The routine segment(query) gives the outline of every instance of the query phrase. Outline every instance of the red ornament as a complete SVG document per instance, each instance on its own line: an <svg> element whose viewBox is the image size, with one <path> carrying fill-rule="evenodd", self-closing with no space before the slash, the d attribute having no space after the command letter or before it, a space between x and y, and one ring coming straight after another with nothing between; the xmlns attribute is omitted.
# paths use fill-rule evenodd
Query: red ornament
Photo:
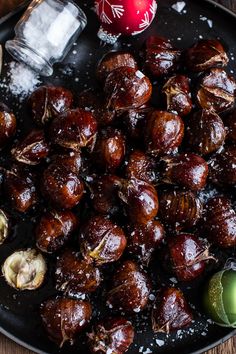
<svg viewBox="0 0 236 354"><path fill-rule="evenodd" d="M148 28L152 22L156 14L157 6L156 0L95 0L95 4L96 12L99 17L101 22L101 26L98 33L98 37L102 40L110 44L114 44L120 35L136 35L142 32Z"/></svg>

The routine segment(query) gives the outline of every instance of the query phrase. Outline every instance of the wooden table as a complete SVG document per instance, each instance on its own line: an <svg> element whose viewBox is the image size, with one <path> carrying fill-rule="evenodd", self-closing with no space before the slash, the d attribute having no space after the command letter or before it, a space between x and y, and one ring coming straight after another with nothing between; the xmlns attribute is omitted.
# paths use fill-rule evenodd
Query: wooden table
<svg viewBox="0 0 236 354"><path fill-rule="evenodd" d="M20 346L11 341L7 338L1 335L0 336L0 354L32 354L32 352L23 348ZM230 340L214 349L204 354L235 354L236 352L236 337L235 337ZM233 10L236 12L236 0L215 0L215 1L220 3Z"/></svg>

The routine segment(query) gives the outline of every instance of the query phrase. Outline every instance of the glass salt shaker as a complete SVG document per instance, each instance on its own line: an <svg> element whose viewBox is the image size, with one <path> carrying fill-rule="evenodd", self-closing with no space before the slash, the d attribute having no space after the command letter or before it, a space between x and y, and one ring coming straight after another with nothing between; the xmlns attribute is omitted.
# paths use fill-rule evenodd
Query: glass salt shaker
<svg viewBox="0 0 236 354"><path fill-rule="evenodd" d="M44 76L50 76L53 72L53 64L57 62L61 62L65 57L76 39L81 33L87 24L87 20L86 16L80 7L70 0L34 0L27 9L15 27L15 38L6 42L6 49L15 59L26 64L39 73Z"/></svg>

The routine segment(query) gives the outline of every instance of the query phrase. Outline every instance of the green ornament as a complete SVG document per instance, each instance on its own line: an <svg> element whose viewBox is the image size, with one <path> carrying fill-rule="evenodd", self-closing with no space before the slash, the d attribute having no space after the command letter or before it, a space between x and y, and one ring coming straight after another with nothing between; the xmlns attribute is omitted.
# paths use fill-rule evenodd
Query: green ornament
<svg viewBox="0 0 236 354"><path fill-rule="evenodd" d="M208 283L205 291L203 300L205 309L207 313L213 321L219 325L227 327L232 327L236 328L236 264L231 264L229 269L229 267L219 272L212 276Z"/></svg>

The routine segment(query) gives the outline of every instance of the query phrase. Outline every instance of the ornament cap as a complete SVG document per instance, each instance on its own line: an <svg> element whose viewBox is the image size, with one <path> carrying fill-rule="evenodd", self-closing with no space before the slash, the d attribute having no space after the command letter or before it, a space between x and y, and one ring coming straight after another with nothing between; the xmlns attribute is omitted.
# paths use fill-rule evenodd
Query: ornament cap
<svg viewBox="0 0 236 354"><path fill-rule="evenodd" d="M120 37L121 33L117 34L113 34L108 32L101 26L99 30L97 35L99 36L97 37L108 44L112 44L116 43L117 39Z"/></svg>

